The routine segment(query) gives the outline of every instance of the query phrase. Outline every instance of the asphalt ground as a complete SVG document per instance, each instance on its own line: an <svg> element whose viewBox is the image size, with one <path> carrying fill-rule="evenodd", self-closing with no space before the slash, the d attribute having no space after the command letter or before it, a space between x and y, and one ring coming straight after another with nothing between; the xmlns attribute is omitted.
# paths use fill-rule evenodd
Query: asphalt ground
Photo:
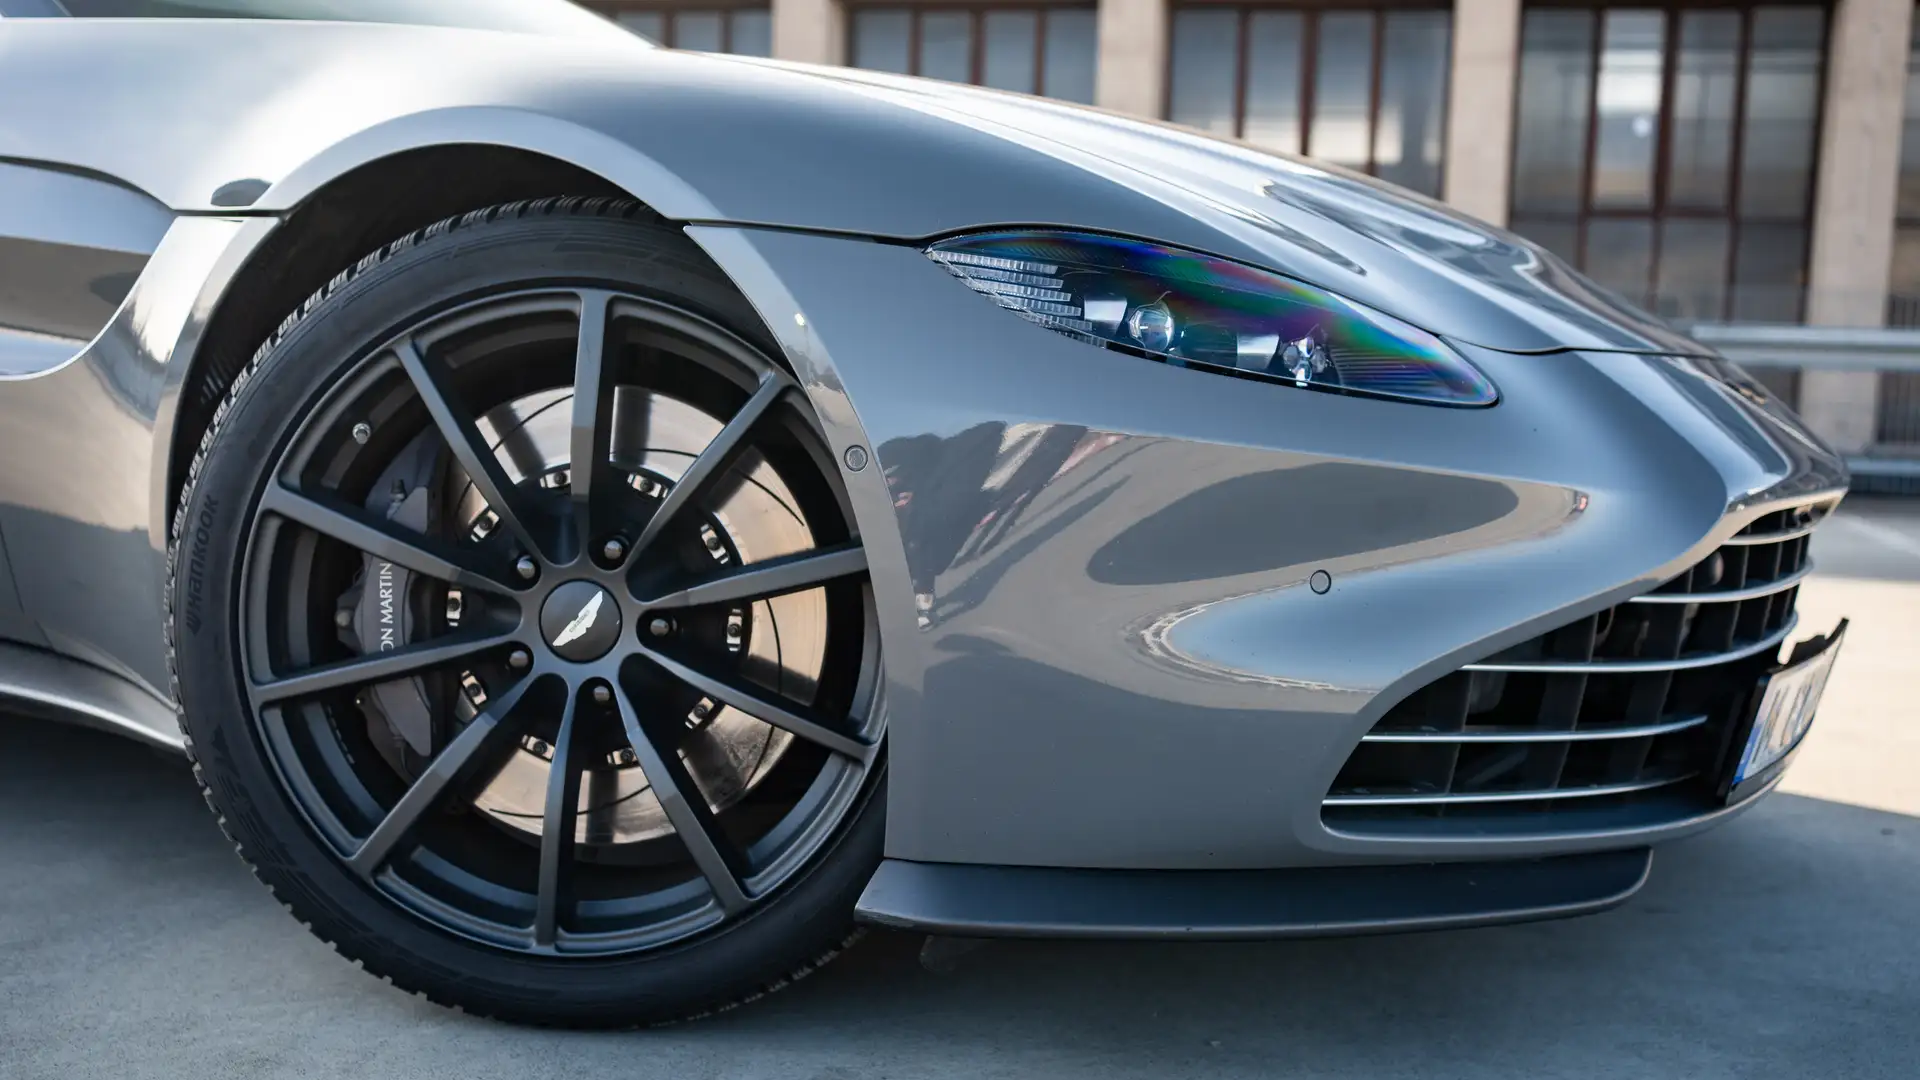
<svg viewBox="0 0 1920 1080"><path fill-rule="evenodd" d="M250 877L220 836L182 764L107 735L0 717L0 1077L415 1077L934 1078L1323 1077L1388 1078L1920 1077L1920 689L1920 503L1856 499L1816 537L1818 572L1802 592L1803 627L1813 632L1848 614L1854 627L1787 790L1726 827L1659 851L1650 885L1629 905L1598 917L1515 927L1363 939L1223 945L992 943L927 967L920 938L879 932L813 978L777 996L706 1022L638 1033L586 1034L513 1028L438 1009L364 975L305 933Z"/></svg>

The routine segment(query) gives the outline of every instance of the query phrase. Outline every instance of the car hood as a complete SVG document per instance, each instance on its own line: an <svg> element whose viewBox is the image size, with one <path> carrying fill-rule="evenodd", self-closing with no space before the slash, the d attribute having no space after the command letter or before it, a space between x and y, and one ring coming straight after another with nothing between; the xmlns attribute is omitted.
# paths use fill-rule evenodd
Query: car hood
<svg viewBox="0 0 1920 1080"><path fill-rule="evenodd" d="M1605 350L1709 355L1713 353L1591 281L1539 246L1428 198L1346 169L1156 122L1022 95L866 72L782 66L839 83L873 98L1018 147L1019 156L1039 156L1074 170L1082 193L1076 209L1012 216L1003 220L1091 228L1179 243L1265 266L1363 301L1457 340L1503 351ZM1010 172L1000 185L1029 184L1033 179Z"/></svg>
<svg viewBox="0 0 1920 1080"><path fill-rule="evenodd" d="M616 34L602 40L393 25L212 20L9 20L0 25L0 68L6 85L57 88L0 117L0 158L39 160L124 182L178 212L287 212L344 171L417 146L461 142L501 143L565 159L621 185L670 219L819 230L911 242L978 228L1031 224L1097 230L1194 248L1290 274L1465 343L1518 353L1571 349L1693 353L1708 352L1612 297L1539 248L1431 201L1350 172L1161 124L1038 98L859 70L651 49Z"/></svg>

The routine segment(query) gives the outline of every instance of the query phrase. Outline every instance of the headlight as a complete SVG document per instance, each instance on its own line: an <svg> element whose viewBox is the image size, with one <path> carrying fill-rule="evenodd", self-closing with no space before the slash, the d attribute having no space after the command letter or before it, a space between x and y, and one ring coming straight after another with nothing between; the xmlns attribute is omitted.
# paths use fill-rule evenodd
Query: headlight
<svg viewBox="0 0 1920 1080"><path fill-rule="evenodd" d="M1100 235L1042 231L977 233L933 244L925 252L973 289L1033 322L1086 342L1156 360L1311 389L1458 406L1491 406L1499 396L1490 381L1433 334L1311 285L1241 264L1188 251Z"/></svg>

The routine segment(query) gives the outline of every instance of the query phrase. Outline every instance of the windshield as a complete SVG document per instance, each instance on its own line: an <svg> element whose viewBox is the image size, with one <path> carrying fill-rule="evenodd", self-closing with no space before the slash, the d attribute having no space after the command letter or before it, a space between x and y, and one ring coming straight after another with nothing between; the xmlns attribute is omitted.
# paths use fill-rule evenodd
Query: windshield
<svg viewBox="0 0 1920 1080"><path fill-rule="evenodd" d="M62 4L74 17L277 19L424 24L549 34L605 36L610 33L626 34L607 20L563 0L62 0Z"/></svg>

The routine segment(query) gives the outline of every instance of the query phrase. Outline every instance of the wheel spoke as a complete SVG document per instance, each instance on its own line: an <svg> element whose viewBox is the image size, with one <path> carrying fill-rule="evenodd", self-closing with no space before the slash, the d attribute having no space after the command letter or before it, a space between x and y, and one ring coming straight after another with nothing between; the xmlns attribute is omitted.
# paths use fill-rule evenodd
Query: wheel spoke
<svg viewBox="0 0 1920 1080"><path fill-rule="evenodd" d="M514 588L447 544L435 538L403 529L336 500L302 494L276 482L270 485L262 499L261 510L273 513L355 548L370 556L462 587L511 593Z"/></svg>
<svg viewBox="0 0 1920 1080"><path fill-rule="evenodd" d="M577 826L576 817L581 781L577 749L578 736L579 694L570 687L559 728L552 746L552 758L546 792L539 860L536 909L533 926L534 945L549 948L556 942L562 910L571 906L570 890Z"/></svg>
<svg viewBox="0 0 1920 1080"><path fill-rule="evenodd" d="M748 564L725 574L642 602L648 608L683 608L763 599L816 587L831 581L867 573L865 552L857 541Z"/></svg>
<svg viewBox="0 0 1920 1080"><path fill-rule="evenodd" d="M642 654L677 678L705 694L796 736L864 764L870 763L877 749L876 745L837 731L819 719L807 716L800 705L780 701L770 692L740 681L703 672L671 657L642 646Z"/></svg>
<svg viewBox="0 0 1920 1080"><path fill-rule="evenodd" d="M771 372L763 377L759 387L749 400L712 440L669 491L659 507L632 546L632 554L636 556L646 549L678 514L689 506L708 485L725 473L726 469L746 446L752 429L793 384L783 373Z"/></svg>
<svg viewBox="0 0 1920 1080"><path fill-rule="evenodd" d="M594 542L593 503L607 498L612 488L610 457L614 397L611 367L605 361L612 293L588 290L579 293L581 309L576 353L570 451L571 492L576 535L582 545Z"/></svg>
<svg viewBox="0 0 1920 1080"><path fill-rule="evenodd" d="M641 725L636 711L624 689L617 689L615 698L622 722L642 770L689 855L713 891L717 903L727 914L743 910L752 903L742 886L733 849L674 747L658 748Z"/></svg>
<svg viewBox="0 0 1920 1080"><path fill-rule="evenodd" d="M253 686L253 696L257 705L394 679L425 669L451 663L506 644L512 640L512 635L502 634L483 635L459 633L429 640L425 642L323 665Z"/></svg>
<svg viewBox="0 0 1920 1080"><path fill-rule="evenodd" d="M409 837L423 816L437 804L450 786L470 775L487 750L498 747L511 729L505 722L535 680L526 677L492 700L433 760L348 861L349 867L364 878L371 878L399 844Z"/></svg>
<svg viewBox="0 0 1920 1080"><path fill-rule="evenodd" d="M403 339L392 347L455 457L485 501L524 549L530 552L542 551L529 528L531 513L475 425L473 416L448 393L442 368L422 354L411 339Z"/></svg>

